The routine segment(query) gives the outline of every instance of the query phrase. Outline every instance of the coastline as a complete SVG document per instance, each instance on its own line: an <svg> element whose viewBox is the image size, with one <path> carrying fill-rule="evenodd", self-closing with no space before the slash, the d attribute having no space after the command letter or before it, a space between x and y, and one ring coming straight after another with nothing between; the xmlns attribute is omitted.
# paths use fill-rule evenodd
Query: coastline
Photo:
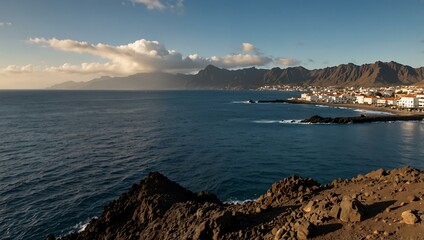
<svg viewBox="0 0 424 240"><path fill-rule="evenodd" d="M151 173L138 184L134 184L128 191L108 204L98 219L92 219L84 230L61 237L62 240L121 239L191 239L195 240L208 239L239 239L243 240L254 239L263 240L298 239L315 239L319 240L344 239L424 239L424 171L406 166L402 168L387 170L380 169L349 179L338 179L328 184L320 184L313 179L294 176L286 178L273 184L269 190L254 201L245 202L241 204L223 204L214 194L205 192L194 193L186 189L157 172ZM45 239L50 240L56 239L54 235L50 235Z"/></svg>
<svg viewBox="0 0 424 240"><path fill-rule="evenodd" d="M371 105L359 104L331 103L311 102L305 102L305 104L321 105L325 106L336 107L342 107L355 109L362 110L374 111L381 112L385 112L401 116L409 116L422 115L423 113L416 112L412 112L405 110L394 109L387 107L382 107Z"/></svg>
<svg viewBox="0 0 424 240"><path fill-rule="evenodd" d="M304 104L320 106L327 106L336 108L340 107L361 110L373 111L380 112L385 112L393 114L399 116L415 116L424 115L424 112L410 111L406 109L399 109L395 108L395 109L388 107L383 107L372 105L361 104L345 103L337 103L317 102L313 102L301 100L291 100L293 99L285 100L281 100L277 99L275 100L259 100L257 101L249 100L250 103L277 103L300 104Z"/></svg>

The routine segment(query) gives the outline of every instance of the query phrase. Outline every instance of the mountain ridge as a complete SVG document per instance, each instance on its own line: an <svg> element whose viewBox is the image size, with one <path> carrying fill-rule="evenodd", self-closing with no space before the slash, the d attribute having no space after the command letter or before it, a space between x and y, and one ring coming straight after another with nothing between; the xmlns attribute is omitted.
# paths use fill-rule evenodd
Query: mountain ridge
<svg viewBox="0 0 424 240"><path fill-rule="evenodd" d="M323 86L350 87L375 87L399 85L415 85L424 86L424 67L415 68L392 61L388 62L378 61L370 64L356 65L352 63L342 64L335 66L318 69L309 70L301 66L285 68L259 69L254 67L234 70L219 68L213 65L209 65L195 74L174 74L161 72L145 73L139 73L123 77L102 77L91 80L87 82L79 82L71 81L54 85L48 89L83 90L153 90L168 89L172 90L193 89L255 89L264 85Z"/></svg>

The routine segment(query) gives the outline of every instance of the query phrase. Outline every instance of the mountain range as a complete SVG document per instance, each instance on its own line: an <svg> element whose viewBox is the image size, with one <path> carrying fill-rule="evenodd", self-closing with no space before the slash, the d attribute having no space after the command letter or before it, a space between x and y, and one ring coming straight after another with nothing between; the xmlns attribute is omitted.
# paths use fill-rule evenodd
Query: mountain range
<svg viewBox="0 0 424 240"><path fill-rule="evenodd" d="M55 85L48 89L85 90L148 90L171 89L175 90L180 89L254 89L266 85L320 86L331 86L342 87L353 86L374 87L400 85L424 85L424 67L418 68L414 68L394 62L382 62L378 61L372 64L356 65L351 63L320 69L309 70L301 66L282 69L277 67L270 69L265 69L249 68L234 70L223 69L210 65L200 71L196 74L175 74L158 72L150 73L140 73L124 77L105 77L97 78L87 82L77 82L71 81Z"/></svg>

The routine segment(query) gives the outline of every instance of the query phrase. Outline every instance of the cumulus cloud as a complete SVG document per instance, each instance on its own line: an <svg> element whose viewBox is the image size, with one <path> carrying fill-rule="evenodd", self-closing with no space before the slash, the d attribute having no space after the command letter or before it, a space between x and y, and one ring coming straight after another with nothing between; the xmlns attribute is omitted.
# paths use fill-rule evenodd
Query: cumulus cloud
<svg viewBox="0 0 424 240"><path fill-rule="evenodd" d="M166 7L158 0L133 0L134 3L140 3L146 5L147 8L151 10L158 9L158 10L162 10Z"/></svg>
<svg viewBox="0 0 424 240"><path fill-rule="evenodd" d="M254 45L250 43L242 43L241 49L243 50L241 51L247 52L251 52L256 51L256 49Z"/></svg>
<svg viewBox="0 0 424 240"><path fill-rule="evenodd" d="M141 39L129 44L116 46L101 43L95 44L91 44L87 42L77 41L68 39L62 40L54 38L49 39L41 38L32 38L27 41L34 44L38 44L58 50L67 52L84 53L100 57L109 61L106 63L84 63L80 65L73 65L67 64L57 67L51 67L46 70L51 71L55 71L81 73L109 73L117 75L125 75L141 72L165 71L170 72L188 72L202 68L210 64L225 68L234 68L252 66L263 66L273 61L270 57L257 54L237 54L221 56L202 57L197 54L191 54L185 57L180 53L174 50L168 50L161 42Z"/></svg>
<svg viewBox="0 0 424 240"><path fill-rule="evenodd" d="M6 84L16 86L11 82L6 82L12 79L21 79L23 84L26 79L36 79L32 85L26 85L36 87L52 85L46 82L53 83L59 81L72 80L76 80L84 81L105 75L112 76L125 76L142 72L159 72L182 73L191 73L199 70L211 64L221 68L234 69L255 66L263 66L271 64L277 64L287 66L299 65L301 61L291 58L273 58L257 51L257 49L252 43L243 43L239 53L217 56L201 56L197 53L193 53L185 56L178 51L169 49L161 42L142 39L127 44L119 45L113 45L101 43L92 43L70 39L44 38L30 38L27 42L31 44L39 45L43 47L50 48L60 51L81 54L87 54L98 58L98 60L76 64L71 64L65 62L55 66L44 66L26 65L22 66L12 65L0 68L0 88ZM308 60L309 64L314 60Z"/></svg>
<svg viewBox="0 0 424 240"><path fill-rule="evenodd" d="M223 57L218 57L214 56L210 59L211 63L217 66L222 67L229 68L246 67L255 65L256 66L260 66L265 65L271 62L272 60L271 58L264 56L257 55L243 54L236 54L234 55L227 55Z"/></svg>
<svg viewBox="0 0 424 240"><path fill-rule="evenodd" d="M296 59L290 58L276 58L275 61L277 64L285 66L295 66L300 64L300 61Z"/></svg>
<svg viewBox="0 0 424 240"><path fill-rule="evenodd" d="M30 73L34 71L34 67L30 64L24 66L10 65L2 69L0 69L0 73Z"/></svg>
<svg viewBox="0 0 424 240"><path fill-rule="evenodd" d="M7 27L12 26L12 23L10 22L0 22L0 27Z"/></svg>
<svg viewBox="0 0 424 240"><path fill-rule="evenodd" d="M183 10L184 6L183 1L185 0L130 0L134 3L144 4L149 10L163 10L167 8L172 10L180 12Z"/></svg>

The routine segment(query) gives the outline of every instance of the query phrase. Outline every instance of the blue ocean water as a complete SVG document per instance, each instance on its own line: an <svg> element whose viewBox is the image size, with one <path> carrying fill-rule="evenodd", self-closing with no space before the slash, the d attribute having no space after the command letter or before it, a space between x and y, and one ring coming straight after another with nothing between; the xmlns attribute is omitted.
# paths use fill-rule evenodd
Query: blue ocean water
<svg viewBox="0 0 424 240"><path fill-rule="evenodd" d="M0 91L0 233L2 239L43 239L49 232L59 236L78 229L91 218L99 215L106 203L115 198L139 181L150 171L160 171L168 177L193 191L207 190L216 194L223 201L253 199L262 194L276 181L293 174L314 178L324 183L337 178L348 178L380 167L393 168L408 165L424 169L424 122L371 123L354 125L298 124L283 120L298 120L317 114L324 116L353 116L361 114L358 110L307 105L277 104L245 104L247 99L284 99L301 94L296 92L220 91Z"/></svg>

